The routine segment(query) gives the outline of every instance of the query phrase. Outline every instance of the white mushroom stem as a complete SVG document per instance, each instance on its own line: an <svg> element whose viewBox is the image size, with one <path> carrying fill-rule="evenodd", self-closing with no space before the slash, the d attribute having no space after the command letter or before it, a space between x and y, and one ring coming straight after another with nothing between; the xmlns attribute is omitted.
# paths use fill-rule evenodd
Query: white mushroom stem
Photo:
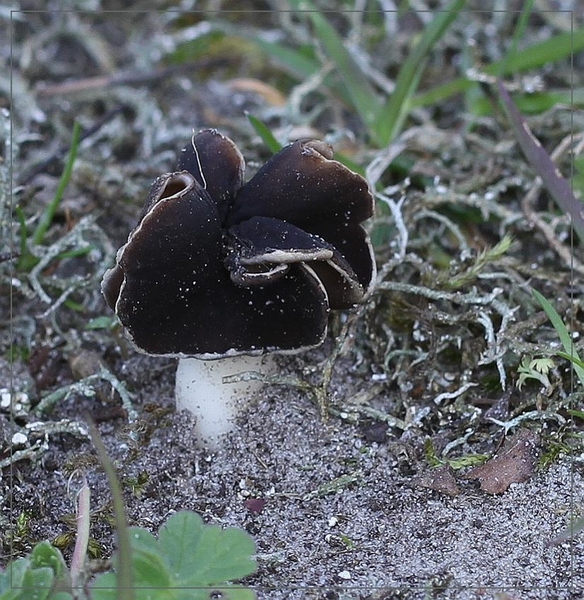
<svg viewBox="0 0 584 600"><path fill-rule="evenodd" d="M176 376L176 385L175 394L177 410L186 409L196 416L195 432L199 444L213 450L219 446L221 437L233 430L236 418L254 395L263 386L265 382L245 376L246 371L269 375L275 371L276 365L273 356L268 355L258 356L241 356L211 360L204 360L193 358L179 358ZM238 381L231 383L224 383L224 377L240 376Z"/></svg>

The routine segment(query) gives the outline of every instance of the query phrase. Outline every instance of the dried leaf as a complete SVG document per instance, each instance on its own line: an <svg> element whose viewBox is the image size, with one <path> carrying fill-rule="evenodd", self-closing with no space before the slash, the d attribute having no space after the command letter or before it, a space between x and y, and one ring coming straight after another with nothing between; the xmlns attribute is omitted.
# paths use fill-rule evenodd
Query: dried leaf
<svg viewBox="0 0 584 600"><path fill-rule="evenodd" d="M492 494L500 494L507 490L510 484L527 481L533 473L535 461L535 451L538 441L537 435L526 429L520 429L517 434L509 438L501 452L494 458L483 464L472 469L467 475L467 479L478 479L484 492Z"/></svg>

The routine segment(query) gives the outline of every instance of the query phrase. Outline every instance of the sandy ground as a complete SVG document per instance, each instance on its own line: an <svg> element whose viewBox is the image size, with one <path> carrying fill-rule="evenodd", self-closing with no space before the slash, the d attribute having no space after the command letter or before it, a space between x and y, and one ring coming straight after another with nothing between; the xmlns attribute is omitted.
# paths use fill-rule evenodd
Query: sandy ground
<svg viewBox="0 0 584 600"><path fill-rule="evenodd" d="M148 374L149 381L139 393L137 401L150 401L168 409L142 413L137 446L120 420L99 426L124 483L130 521L155 530L174 510L193 509L210 522L245 528L257 542L258 572L242 582L257 589L259 599L310 598L581 598L584 588L582 534L571 543L548 545L568 524L571 510L580 511L584 486L581 461L560 460L525 483L512 484L504 494L490 495L480 490L476 482L457 476L460 492L455 498L419 485L429 466L417 457L417 436L392 432L373 441L371 431L334 417L324 423L307 397L288 387L267 386L245 411L233 432L213 454L199 448L192 431L193 417L172 410L173 363L138 357L129 363L129 380ZM69 530L62 522L55 523L54 515L72 513L72 495L64 495L69 480L64 471L93 458L88 445L68 435L56 437L40 463L34 469L23 463L17 467L17 492L32 497L33 525L39 537L50 537ZM101 509L110 497L99 469L90 471L94 508ZM92 535L103 540L111 539L109 529L99 518ZM143 473L147 473L147 482L133 495L127 484ZM250 512L243 503L253 497L266 501L260 512ZM93 401L84 406L96 415L107 413L108 408Z"/></svg>

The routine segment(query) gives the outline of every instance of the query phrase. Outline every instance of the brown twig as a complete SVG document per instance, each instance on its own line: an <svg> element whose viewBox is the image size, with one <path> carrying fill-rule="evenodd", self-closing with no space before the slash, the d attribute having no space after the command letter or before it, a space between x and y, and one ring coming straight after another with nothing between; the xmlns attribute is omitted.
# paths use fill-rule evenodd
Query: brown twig
<svg viewBox="0 0 584 600"><path fill-rule="evenodd" d="M200 69L214 68L228 64L227 58L216 57L201 60L185 64L167 67L145 72L129 72L66 81L61 83L37 86L36 92L38 97L47 97L78 93L91 90L108 88L126 85L141 85L154 83L162 79L186 72L186 73Z"/></svg>
<svg viewBox="0 0 584 600"><path fill-rule="evenodd" d="M577 259L573 254L571 248L561 243L557 238L554 229L547 223L540 216L533 208L533 204L539 195L544 184L541 178L537 177L533 185L527 194L522 198L521 203L522 210L527 219L542 233L548 244L562 260L567 266L571 267L580 274L584 274L584 264ZM584 134L575 135L571 134L564 138L551 154L551 160L555 163L559 158L575 141L579 142L574 151L576 155L580 153L584 144Z"/></svg>

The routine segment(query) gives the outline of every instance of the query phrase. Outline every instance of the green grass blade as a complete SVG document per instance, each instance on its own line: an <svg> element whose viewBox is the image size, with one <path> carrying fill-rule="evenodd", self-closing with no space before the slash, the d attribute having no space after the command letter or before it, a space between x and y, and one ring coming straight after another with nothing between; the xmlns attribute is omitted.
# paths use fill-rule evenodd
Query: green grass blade
<svg viewBox="0 0 584 600"><path fill-rule="evenodd" d="M559 337L566 354L574 357L577 361L581 361L579 356L574 347L570 334L560 316L555 309L545 297L536 290L532 290L533 295L541 306L557 333ZM574 368L580 381L584 386L584 369L575 362L573 362Z"/></svg>
<svg viewBox="0 0 584 600"><path fill-rule="evenodd" d="M440 40L444 33L457 16L465 4L465 0L454 0L442 11L438 12L434 18L424 30L417 44L400 69L396 82L396 86L387 103L381 110L376 124L378 141L381 146L385 146L399 133L412 106L411 101L414 93L417 88L426 60L435 44Z"/></svg>
<svg viewBox="0 0 584 600"><path fill-rule="evenodd" d="M511 45L505 56L501 62L499 73L499 78L507 69L507 63L512 60L517 53L517 49L518 41L523 37L533 8L534 0L526 0L521 10L511 41Z"/></svg>
<svg viewBox="0 0 584 600"><path fill-rule="evenodd" d="M376 122L380 106L378 97L366 76L345 47L343 40L334 28L309 0L288 0L296 10L309 11L305 13L312 23L316 37L322 45L327 55L334 63L344 86L354 108L366 126L371 135L375 140L375 132L373 128Z"/></svg>
<svg viewBox="0 0 584 600"><path fill-rule="evenodd" d="M271 61L275 63L294 78L299 81L305 81L322 69L322 65L316 60L311 57L304 55L301 51L289 48L280 44L256 38L249 38L268 56ZM334 81L333 74L330 73L324 77L323 83L323 87L331 89L346 105L352 106L352 101L345 87L338 82Z"/></svg>
<svg viewBox="0 0 584 600"><path fill-rule="evenodd" d="M281 148L281 146L268 127L260 120L256 117L248 113L246 113L247 118L255 131L260 137L268 149L273 153L277 153Z"/></svg>
<svg viewBox="0 0 584 600"><path fill-rule="evenodd" d="M566 359L570 361L575 365L583 369L584 369L584 361L583 361L575 356L562 351L558 351L557 354L561 357Z"/></svg>
<svg viewBox="0 0 584 600"><path fill-rule="evenodd" d="M318 61L304 55L296 49L292 49L275 42L271 42L255 37L252 41L272 60L298 80L305 80L314 74L320 69L320 65Z"/></svg>
<svg viewBox="0 0 584 600"><path fill-rule="evenodd" d="M78 122L74 122L72 137L69 151L64 170L59 181L58 187L52 200L48 205L43 213L39 222L32 236L32 240L33 244L37 245L41 244L47 231L53 220L57 209L60 203L65 189L69 181L76 156L79 143L80 133L80 126Z"/></svg>
<svg viewBox="0 0 584 600"><path fill-rule="evenodd" d="M544 41L536 43L511 56L486 66L482 69L485 74L496 76L518 73L540 68L544 66L566 58L584 49L584 26L572 32L562 33ZM417 108L430 105L456 94L461 93L477 85L475 81L462 77L430 89L415 96L411 100L411 108Z"/></svg>
<svg viewBox="0 0 584 600"><path fill-rule="evenodd" d="M575 88L564 90L550 90L543 92L536 92L520 94L514 94L513 99L514 103L520 112L524 115L538 115L550 109L559 105L563 105L567 107L580 108L584 107L584 88ZM481 94L479 86L471 89L476 91L477 96L471 108L472 114L479 116L487 116L492 115L492 103L490 99Z"/></svg>
<svg viewBox="0 0 584 600"><path fill-rule="evenodd" d="M574 53L584 49L584 26L571 32L564 32L550 38L541 42L535 43L519 52L515 54L506 62L504 74L510 74L516 72L532 70L569 57ZM498 75L500 67L499 62L487 66L486 73L494 75Z"/></svg>

